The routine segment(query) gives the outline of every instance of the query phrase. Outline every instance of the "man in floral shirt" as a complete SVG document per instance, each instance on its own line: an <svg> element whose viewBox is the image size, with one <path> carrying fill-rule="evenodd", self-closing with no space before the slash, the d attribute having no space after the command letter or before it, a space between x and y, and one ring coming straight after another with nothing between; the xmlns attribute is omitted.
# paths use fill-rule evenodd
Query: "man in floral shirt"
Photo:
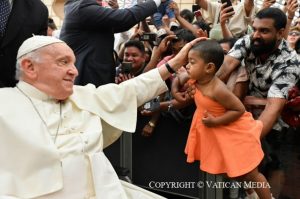
<svg viewBox="0 0 300 199"><path fill-rule="evenodd" d="M249 78L248 95L265 99L266 105L262 110L253 112L255 117L263 122L264 126L262 132L263 143L265 142L272 151L265 151L265 156L271 160L268 164L270 165L273 171L277 171L281 170L281 163L274 147L278 148L280 137L283 133L280 133L285 125L279 118L282 110L288 98L288 90L299 80L300 74L300 61L296 52L288 48L288 44L283 38L285 28L287 20L285 15L280 9L274 8L267 8L258 12L253 22L253 33L238 40L225 58L224 63L218 74L222 80L226 80L232 71L238 67L243 59L244 61ZM280 182L283 172L271 172L269 181L272 188L273 196L277 198L280 191ZM277 183L272 184L273 181Z"/></svg>

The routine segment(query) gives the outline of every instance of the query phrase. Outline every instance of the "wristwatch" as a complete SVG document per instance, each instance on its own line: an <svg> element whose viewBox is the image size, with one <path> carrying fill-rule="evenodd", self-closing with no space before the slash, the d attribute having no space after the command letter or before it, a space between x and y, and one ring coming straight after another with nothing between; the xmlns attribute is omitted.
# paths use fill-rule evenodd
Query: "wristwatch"
<svg viewBox="0 0 300 199"><path fill-rule="evenodd" d="M151 121L148 122L149 126L151 126L153 129L156 125Z"/></svg>

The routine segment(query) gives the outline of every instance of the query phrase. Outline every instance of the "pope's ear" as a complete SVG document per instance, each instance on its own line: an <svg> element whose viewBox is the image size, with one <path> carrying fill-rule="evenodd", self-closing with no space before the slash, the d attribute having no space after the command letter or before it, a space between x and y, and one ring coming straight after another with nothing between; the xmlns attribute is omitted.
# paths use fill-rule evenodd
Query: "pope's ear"
<svg viewBox="0 0 300 199"><path fill-rule="evenodd" d="M35 66L31 60L26 58L25 58L21 60L20 64L21 70L24 72L22 73L28 77L33 78L37 77L36 76L36 71Z"/></svg>

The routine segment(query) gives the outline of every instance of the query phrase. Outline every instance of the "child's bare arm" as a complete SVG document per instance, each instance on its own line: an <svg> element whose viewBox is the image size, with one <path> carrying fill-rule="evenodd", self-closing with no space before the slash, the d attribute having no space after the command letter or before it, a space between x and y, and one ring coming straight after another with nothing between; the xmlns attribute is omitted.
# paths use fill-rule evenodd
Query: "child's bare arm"
<svg viewBox="0 0 300 199"><path fill-rule="evenodd" d="M245 112L245 108L241 101L230 91L227 88L219 79L220 83L221 82L220 86L216 86L216 87L212 89L212 95L216 101L222 105L226 110L226 112L221 116L215 117L206 112L206 114L202 120L205 125L210 127L220 125L225 125L230 123L236 120Z"/></svg>

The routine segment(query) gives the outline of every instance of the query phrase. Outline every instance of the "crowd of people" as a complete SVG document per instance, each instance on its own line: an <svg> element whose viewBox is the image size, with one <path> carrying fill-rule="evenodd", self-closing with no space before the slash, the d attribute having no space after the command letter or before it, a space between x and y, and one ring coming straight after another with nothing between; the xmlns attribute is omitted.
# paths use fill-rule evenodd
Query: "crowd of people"
<svg viewBox="0 0 300 199"><path fill-rule="evenodd" d="M204 0L196 0L199 9L193 12L189 9L181 10L176 2L171 0L155 0L141 1L129 8L120 9L117 0L66 0L63 24L59 30L48 14L46 6L39 0L0 0L0 61L2 68L0 79L1 112L0 116L0 144L2 148L0 155L0 198L7 199L23 198L50 199L66 198L113 199L159 199L163 197L129 183L121 182L102 150L119 138L122 132L135 132L138 113L150 118L140 133L147 138L152 136L161 116L170 115L178 122L191 121L185 152L189 163L199 160L200 170L212 174L220 174L231 180L262 183L270 186L245 189L247 199L265 199L280 198L285 172L280 150L282 138L289 127L299 128L300 124L281 116L282 112L288 109L292 115L299 118L300 103L295 100L300 94L299 90L291 95L291 90L300 85L300 27L295 15L298 10L298 0L288 0L283 8L275 8L272 1L265 0L262 7L258 7L254 0L232 1L232 5ZM115 43L116 33L120 33L125 37ZM19 167L20 161L24 167Z"/></svg>

